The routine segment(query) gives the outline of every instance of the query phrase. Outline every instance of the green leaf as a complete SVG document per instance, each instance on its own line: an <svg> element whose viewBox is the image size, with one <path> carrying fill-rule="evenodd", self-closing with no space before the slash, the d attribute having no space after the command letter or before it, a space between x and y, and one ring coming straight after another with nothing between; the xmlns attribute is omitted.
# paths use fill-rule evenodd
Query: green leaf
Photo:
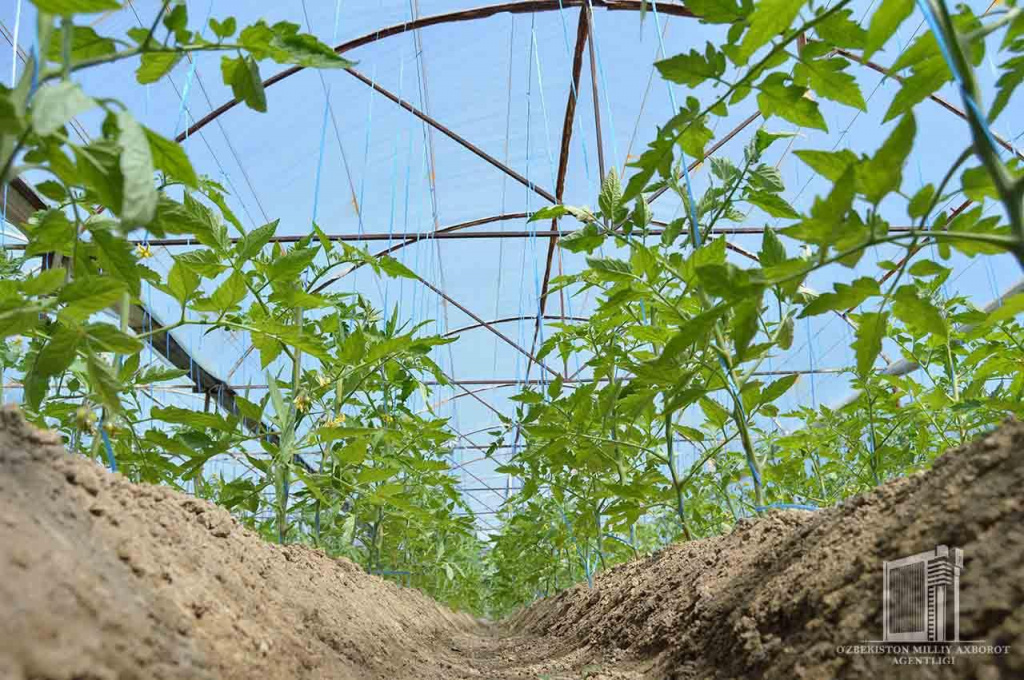
<svg viewBox="0 0 1024 680"><path fill-rule="evenodd" d="M181 378L189 374L187 369L168 368L157 365L149 367L138 376L137 384L152 384ZM239 402L239 411L243 411ZM241 397L236 396L236 400L241 400Z"/></svg>
<svg viewBox="0 0 1024 680"><path fill-rule="evenodd" d="M1000 198L993 179L984 166L979 166L965 170L961 177L962 187L965 195L974 202L983 202L985 198L989 198L997 200Z"/></svg>
<svg viewBox="0 0 1024 680"><path fill-rule="evenodd" d="M768 404L772 403L782 396L798 381L799 374L792 374L780 378L772 382L760 393L759 404Z"/></svg>
<svg viewBox="0 0 1024 680"><path fill-rule="evenodd" d="M594 224L588 224L581 229L577 230L562 238L558 242L559 246L571 252L576 253L582 252L591 253L603 243L605 238Z"/></svg>
<svg viewBox="0 0 1024 680"><path fill-rule="evenodd" d="M257 62L250 56L231 57L223 56L221 63L222 78L225 84L229 85L235 98L243 102L250 108L259 112L267 112L267 101Z"/></svg>
<svg viewBox="0 0 1024 680"><path fill-rule="evenodd" d="M848 284L842 283L834 283L834 293L823 293L819 295L807 305L800 314L800 318L818 315L830 311L838 311L843 312L856 307L870 297L881 294L880 287L878 281L869 277L861 277Z"/></svg>
<svg viewBox="0 0 1024 680"><path fill-rule="evenodd" d="M729 419L729 412L722 406L715 401L707 397L702 397L699 401L699 407L704 414L708 421L712 423L716 429L722 429Z"/></svg>
<svg viewBox="0 0 1024 680"><path fill-rule="evenodd" d="M759 164L750 171L749 176L749 181L752 186L759 190L774 193L782 192L785 188L781 173L776 167L765 164Z"/></svg>
<svg viewBox="0 0 1024 680"><path fill-rule="evenodd" d="M821 39L833 46L854 49L862 49L867 41L867 32L855 21L851 18L853 12L850 8L833 13L818 23L815 30Z"/></svg>
<svg viewBox="0 0 1024 680"><path fill-rule="evenodd" d="M237 31L237 20L233 17L228 17L223 22L219 21L215 18L212 18L208 21L210 26L216 36L221 39L225 39L230 37Z"/></svg>
<svg viewBox="0 0 1024 680"><path fill-rule="evenodd" d="M945 339L948 335L948 328L941 314L930 301L920 296L914 286L901 286L894 297L893 306L893 315L910 328L917 330L923 333L930 333Z"/></svg>
<svg viewBox="0 0 1024 680"><path fill-rule="evenodd" d="M199 242L222 254L228 247L229 243L226 228L212 210L186 192L182 206L187 228L194 234ZM204 257L212 258L211 262L219 264L219 259L215 253L206 253Z"/></svg>
<svg viewBox="0 0 1024 680"><path fill-rule="evenodd" d="M298 276L310 266L317 254L318 248L294 248L282 256L272 259L267 279L271 282L285 280L296 280Z"/></svg>
<svg viewBox="0 0 1024 680"><path fill-rule="evenodd" d="M934 185L928 183L916 192L908 204L908 215L913 219L918 219L924 217L926 211L933 200L936 189Z"/></svg>
<svg viewBox="0 0 1024 680"><path fill-rule="evenodd" d="M101 36L90 26L75 25L71 26L72 34L71 54L72 62L87 60L106 56L116 53L116 44L112 39ZM50 40L47 58L50 62L63 63L63 37Z"/></svg>
<svg viewBox="0 0 1024 680"><path fill-rule="evenodd" d="M880 3L870 22L866 38L863 56L865 60L885 45L906 18L914 11L914 0L887 0Z"/></svg>
<svg viewBox="0 0 1024 680"><path fill-rule="evenodd" d="M695 87L709 79L719 79L724 75L726 68L726 59L725 54L716 50L712 44L708 42L703 55L694 50L676 55L668 59L656 62L655 65L663 79L690 87Z"/></svg>
<svg viewBox="0 0 1024 680"><path fill-rule="evenodd" d="M815 92L822 97L863 111L867 110L865 101L855 78L844 70L850 63L844 58L831 58L829 59L804 60L796 64L794 68L794 82L807 85Z"/></svg>
<svg viewBox="0 0 1024 680"><path fill-rule="evenodd" d="M903 81L898 91L884 117L882 122L887 122L909 111L952 79L952 74L942 57L938 56L915 66L914 73Z"/></svg>
<svg viewBox="0 0 1024 680"><path fill-rule="evenodd" d="M361 484L369 484L383 481L394 477L398 471L394 469L386 468L375 468L365 467L356 476L356 483Z"/></svg>
<svg viewBox="0 0 1024 680"><path fill-rule="evenodd" d="M163 172L171 179L181 182L187 186L194 188L198 186L198 178L183 148L175 142L167 139L147 128L143 128L148 142L154 167Z"/></svg>
<svg viewBox="0 0 1024 680"><path fill-rule="evenodd" d="M396 259L388 255L384 255L378 258L379 267L384 273L393 278L403 278L415 280L419 278L414 272L405 265Z"/></svg>
<svg viewBox="0 0 1024 680"><path fill-rule="evenodd" d="M330 47L308 34L299 34L283 35L279 32L278 36L272 43L275 48L274 60L283 64L292 64L309 68L350 68L354 63L340 56Z"/></svg>
<svg viewBox="0 0 1024 680"><path fill-rule="evenodd" d="M189 300L195 294L199 287L200 283L200 278L195 272L179 261L176 260L169 271L166 286L167 290L179 303L183 304Z"/></svg>
<svg viewBox="0 0 1024 680"><path fill-rule="evenodd" d="M87 372L92 392L99 403L114 412L120 412L122 408L119 395L123 387L118 380L114 371L107 363L94 354L90 354L87 359Z"/></svg>
<svg viewBox="0 0 1024 680"><path fill-rule="evenodd" d="M784 350L788 350L792 345L794 337L795 324L792 316L788 315L782 322L777 332L777 342L779 347Z"/></svg>
<svg viewBox="0 0 1024 680"><path fill-rule="evenodd" d="M157 82L173 70L182 57L180 52L146 52L142 55L140 65L136 71L137 82L141 84L149 84Z"/></svg>
<svg viewBox="0 0 1024 680"><path fill-rule="evenodd" d="M51 14L65 16L76 14L96 13L120 9L122 5L116 0L32 0L39 10Z"/></svg>
<svg viewBox="0 0 1024 680"><path fill-rule="evenodd" d="M61 374L70 366L76 355L78 344L82 338L82 334L79 328L71 325L59 324L56 331L39 352L33 366L34 373L39 377L44 378Z"/></svg>
<svg viewBox="0 0 1024 680"><path fill-rule="evenodd" d="M916 123L912 114L906 114L873 157L860 167L857 174L858 188L867 200L876 205L888 194L899 190L902 180L902 169L911 151L916 133Z"/></svg>
<svg viewBox="0 0 1024 680"><path fill-rule="evenodd" d="M76 116L97 106L96 102L84 93L76 83L67 80L41 87L33 96L31 110L33 130L41 136L51 135L59 130Z"/></svg>
<svg viewBox="0 0 1024 680"><path fill-rule="evenodd" d="M760 191L748 191L744 197L747 202L759 208L771 216L779 218L792 219L800 217L799 213L793 209L791 205L783 199L777 194Z"/></svg>
<svg viewBox="0 0 1024 680"><path fill-rule="evenodd" d="M546 206L532 213L527 220L529 222L558 218L568 214L568 207L564 205L558 204L556 205Z"/></svg>
<svg viewBox="0 0 1024 680"><path fill-rule="evenodd" d="M75 238L75 227L64 212L56 209L51 209L42 214L34 225L30 223L29 240L26 249L26 257L51 252L60 252L64 254L70 254Z"/></svg>
<svg viewBox="0 0 1024 680"><path fill-rule="evenodd" d="M807 89L796 85L785 85L786 76L781 73L772 73L764 79L760 85L757 99L759 109L766 119L776 115L799 126L827 131L827 125L819 109L818 104L805 96Z"/></svg>
<svg viewBox="0 0 1024 680"><path fill-rule="evenodd" d="M233 425L221 415L216 413L196 411L177 407L154 407L151 411L151 417L172 424L183 425L201 430L212 429L227 432L233 431Z"/></svg>
<svg viewBox="0 0 1024 680"><path fill-rule="evenodd" d="M858 163L858 158L853 152L847 149L843 149L837 152L816 150L797 150L793 153L816 172L827 179L834 182L840 179L849 167L854 166Z"/></svg>
<svg viewBox="0 0 1024 680"><path fill-rule="evenodd" d="M730 329L730 334L737 357L742 358L758 330L759 315L758 310L759 298L749 298L734 306L734 315Z"/></svg>
<svg viewBox="0 0 1024 680"><path fill-rule="evenodd" d="M85 276L72 281L61 290L58 301L67 305L60 312L61 317L77 321L82 321L92 314L107 308L119 301L127 289L123 282L107 276Z"/></svg>
<svg viewBox="0 0 1024 680"><path fill-rule="evenodd" d="M122 332L112 325L104 323L91 323L84 327L85 334L89 342L94 343L99 351L113 352L122 355L134 355L143 348L142 342L137 338Z"/></svg>
<svg viewBox="0 0 1024 680"><path fill-rule="evenodd" d="M785 248L774 229L766 226L762 239L762 244L758 259L763 267L773 266L784 262L786 258L786 252Z"/></svg>
<svg viewBox="0 0 1024 680"><path fill-rule="evenodd" d="M724 316L730 307L723 304L712 308L689 319L686 323L666 344L660 358L662 362L673 360L695 343L703 343L710 335L716 322Z"/></svg>
<svg viewBox="0 0 1024 680"><path fill-rule="evenodd" d="M176 33L180 31L184 31L187 27L188 20L187 7L184 3L174 5L170 11L165 13L162 24L167 28L170 33Z"/></svg>
<svg viewBox="0 0 1024 680"><path fill-rule="evenodd" d="M613 168L606 176L601 188L598 200L598 204L601 211L604 216L613 223L617 223L625 218L625 211L622 207L622 190L617 173Z"/></svg>
<svg viewBox="0 0 1024 680"><path fill-rule="evenodd" d="M105 272L125 282L130 292L137 297L140 293L141 280L137 259L132 248L127 241L114 235L108 231L95 229L92 233L93 242L97 245L99 258Z"/></svg>
<svg viewBox="0 0 1024 680"><path fill-rule="evenodd" d="M204 298L196 302L194 307L198 311L210 311L221 313L229 311L238 305L246 296L248 292L246 285L246 275L238 271L234 271L217 289L210 298Z"/></svg>
<svg viewBox="0 0 1024 680"><path fill-rule="evenodd" d="M909 273L914 276L925 278L943 274L948 274L951 270L938 264L931 260L923 260L917 262L908 269Z"/></svg>
<svg viewBox="0 0 1024 680"><path fill-rule="evenodd" d="M1018 87L1024 80L1024 54L1012 58L1000 65L1001 74L996 84L997 92L988 118L993 121L998 117L1009 103L1012 96ZM1023 14L1018 17L1016 24L1024 24Z"/></svg>
<svg viewBox="0 0 1024 680"><path fill-rule="evenodd" d="M856 332L856 338L852 346L855 352L857 363L857 372L862 378L870 373L882 347L882 341L885 336L888 322L888 313L871 312L860 315Z"/></svg>
<svg viewBox="0 0 1024 680"><path fill-rule="evenodd" d="M240 240L236 246L237 259L241 263L246 262L259 255L263 248L275 234L280 220L275 220L264 225L249 232Z"/></svg>
<svg viewBox="0 0 1024 680"><path fill-rule="evenodd" d="M63 267L46 269L36 276L25 281L21 285L22 290L25 295L34 296L50 295L63 285L67 272Z"/></svg>
<svg viewBox="0 0 1024 680"><path fill-rule="evenodd" d="M120 167L123 177L123 202L121 217L128 227L143 226L149 223L155 217L158 195L154 181L154 162L145 130L128 112L122 111L117 114L117 121L119 129L119 141L121 148Z"/></svg>
<svg viewBox="0 0 1024 680"><path fill-rule="evenodd" d="M629 263L624 261L613 258L597 257L588 257L586 260L588 267L599 274L602 279L620 281L633 279L632 269Z"/></svg>
<svg viewBox="0 0 1024 680"><path fill-rule="evenodd" d="M737 52L736 64L743 65L755 51L776 37L790 29L791 25L804 4L804 0L762 0L754 4L754 10L747 20L749 28L745 34Z"/></svg>
<svg viewBox="0 0 1024 680"><path fill-rule="evenodd" d="M987 324L995 324L1010 320L1024 312L1024 293L1019 293L1003 300L1001 305L990 313L984 323Z"/></svg>
<svg viewBox="0 0 1024 680"><path fill-rule="evenodd" d="M688 0L685 4L702 22L711 23L723 23L732 24L743 19L749 11L746 6L742 6L732 0Z"/></svg>

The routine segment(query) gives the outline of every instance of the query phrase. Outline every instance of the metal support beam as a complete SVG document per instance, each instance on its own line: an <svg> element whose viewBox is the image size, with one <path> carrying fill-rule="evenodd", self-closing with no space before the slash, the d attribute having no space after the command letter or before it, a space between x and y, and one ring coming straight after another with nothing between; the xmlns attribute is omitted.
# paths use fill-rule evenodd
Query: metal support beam
<svg viewBox="0 0 1024 680"><path fill-rule="evenodd" d="M562 203L571 145L583 58L583 51L589 40L589 19L587 9L582 9L579 14L576 42L573 55L572 74L563 124L556 182L556 203ZM545 266L538 302L539 306L531 346L531 352L535 350L546 306L553 258L558 239L558 217L552 219L549 232L553 235L548 242ZM529 376L531 366L528 362L525 376Z"/></svg>
<svg viewBox="0 0 1024 680"><path fill-rule="evenodd" d="M542 317L545 320L551 320L564 322L569 321L577 321L584 322L589 320L585 317L557 315L546 315ZM487 322L494 325L530 319L534 319L534 316L517 315L517 316L503 317ZM483 324L477 323L459 328L445 333L443 337L450 337L468 331L483 327Z"/></svg>
<svg viewBox="0 0 1024 680"><path fill-rule="evenodd" d="M432 128L437 130L485 161L534 192L553 203L557 203L558 199L548 191L536 185L525 177L439 122L352 68L345 70L358 80L414 115Z"/></svg>
<svg viewBox="0 0 1024 680"><path fill-rule="evenodd" d="M383 233L341 234L328 235L328 240L334 241L359 242L401 241L386 250L373 254L377 258L409 245L420 243L427 243L433 240L480 240L534 238L555 240L574 235L578 230L564 230L537 232L519 230L521 231L429 232L425 233L405 232L390 234ZM194 239L174 238L144 240L136 239L127 240L130 245L146 244L152 247L186 247L195 248L201 245ZM706 232L713 235L762 235L767 227L743 226L735 227L718 227ZM281 236L270 239L269 243L296 243L307 236ZM889 231L895 233L905 232L914 229L911 225L890 226ZM7 245L8 250L23 250L26 246L22 242ZM663 229L648 229L646 235L650 237L661 236ZM354 270L347 270L344 274L329 280L328 285L350 273ZM665 226L664 222L655 220L652 224ZM493 217L473 222L494 221ZM233 243L238 242L237 236L228 240ZM683 229L680 234L685 235L689 230ZM526 318L535 318L534 314ZM498 216L505 220L506 216ZM514 219L511 215L506 219Z"/></svg>

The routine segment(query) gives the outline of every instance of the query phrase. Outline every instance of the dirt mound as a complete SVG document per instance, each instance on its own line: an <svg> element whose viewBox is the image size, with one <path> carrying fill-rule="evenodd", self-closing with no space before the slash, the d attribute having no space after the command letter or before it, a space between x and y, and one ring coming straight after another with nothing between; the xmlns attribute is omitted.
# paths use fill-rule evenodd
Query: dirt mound
<svg viewBox="0 0 1024 680"><path fill-rule="evenodd" d="M529 608L507 623L491 626L448 611L422 595L363 573L357 566L302 547L269 545L238 525L224 510L164 488L133 485L85 460L65 454L54 436L28 428L14 409L0 409L0 676L3 680L309 678L453 679L458 678L639 678L1024 677L1024 426L1012 423L966 450L947 453L931 472L902 480L823 513L779 512L741 523L731 535L673 547L600 576L593 591L580 586ZM960 638L1011 648L1001 655L958 655L953 666L901 667L893 654L855 654L839 649L882 638L882 562L933 549L937 545L963 548L964 569L960 577Z"/></svg>
<svg viewBox="0 0 1024 680"><path fill-rule="evenodd" d="M14 409L0 410L0 678L7 680L219 679L238 678L442 678L457 656L445 643L458 631L475 631L479 627L467 616L453 614L419 593L366 574L354 564L302 547L269 545L237 524L225 510L166 488L132 484L80 458L66 455L55 437L28 427Z"/></svg>
<svg viewBox="0 0 1024 680"><path fill-rule="evenodd" d="M574 639L595 649L620 651L646 661L644 676L663 678L732 678L935 677L1024 678L1024 425L1010 421L998 431L968 446L945 453L929 472L899 480L822 512L779 511L740 523L730 535L671 547L649 558L616 568L600 576L593 590L577 587L523 612L514 623L519 631L555 638ZM945 664L937 644L925 654L903 654L895 647L868 642L882 640L883 562L922 553L940 545L962 548L964 567L960 575L960 640L981 641L980 646L955 645ZM970 654L983 646L1010 647L1002 654Z"/></svg>

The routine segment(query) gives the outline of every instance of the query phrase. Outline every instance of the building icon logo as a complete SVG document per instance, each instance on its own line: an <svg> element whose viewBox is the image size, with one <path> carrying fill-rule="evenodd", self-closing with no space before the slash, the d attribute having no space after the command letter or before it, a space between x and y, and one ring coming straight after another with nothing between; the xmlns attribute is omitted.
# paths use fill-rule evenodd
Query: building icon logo
<svg viewBox="0 0 1024 680"><path fill-rule="evenodd" d="M963 553L961 549L939 545L933 550L883 563L883 642L890 643L912 642L932 643L959 642L959 577L963 567Z"/></svg>

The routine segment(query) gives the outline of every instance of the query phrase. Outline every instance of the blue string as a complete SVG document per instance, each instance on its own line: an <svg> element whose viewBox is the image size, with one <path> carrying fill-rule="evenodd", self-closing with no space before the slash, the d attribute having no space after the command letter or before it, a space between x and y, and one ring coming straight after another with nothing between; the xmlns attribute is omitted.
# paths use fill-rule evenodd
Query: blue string
<svg viewBox="0 0 1024 680"><path fill-rule="evenodd" d="M179 104L179 108L174 132L176 136L180 132L182 118L185 113L186 103L188 99L197 66L197 57L192 57L181 99ZM200 38L205 37L206 27L208 26L210 17L212 13L213 0L210 0L205 20L200 31Z"/></svg>
<svg viewBox="0 0 1024 680"><path fill-rule="evenodd" d="M388 248L392 246L393 240L396 204L398 169L398 143L400 135L396 134L393 141L390 213L388 228ZM404 46L399 61L399 101L403 101L404 89ZM388 317L388 304L390 284L390 277L385 280L383 314L382 322L386 325Z"/></svg>
<svg viewBox="0 0 1024 680"><path fill-rule="evenodd" d="M935 37L943 57L959 87L963 98L967 105L984 124L982 127L990 145L994 149L999 148L989 128L987 117L981 110L968 90L964 79L952 57L944 36L942 32L937 18L926 0L917 0L918 5Z"/></svg>
<svg viewBox="0 0 1024 680"><path fill-rule="evenodd" d="M813 511L821 510L820 508L812 504L784 503L772 503L765 506L755 506L754 509L758 512L763 512L772 509L787 509Z"/></svg>
<svg viewBox="0 0 1024 680"><path fill-rule="evenodd" d="M101 417L100 422L100 431L102 440L104 444L108 460L108 464L111 472L117 472L118 470L112 447L108 433L102 427L103 423Z"/></svg>
<svg viewBox="0 0 1024 680"><path fill-rule="evenodd" d="M513 51L515 31L515 17L514 13L511 17L511 25L509 41L509 48L506 117L505 146L505 153L504 162L508 165L509 155L509 146L512 106ZM504 239L499 239L499 247L497 271L498 275L495 297L495 319L498 315L502 286L503 260L503 253ZM500 214L504 214L506 209L507 183L508 175L503 173L502 176ZM493 362L492 371L497 371L498 339L496 335L493 339ZM502 223L503 232L506 226Z"/></svg>
<svg viewBox="0 0 1024 680"><path fill-rule="evenodd" d="M816 367L815 363L813 345L813 337L810 317L806 317L806 326L808 339L807 343L809 366L811 370L810 377L810 382L812 405L816 410L817 407L815 384L815 375L814 371Z"/></svg>
<svg viewBox="0 0 1024 680"><path fill-rule="evenodd" d="M685 153L680 147L680 159L683 171L691 223L694 235L695 248L699 248L702 244L702 237L696 211L696 204L693 193L691 179ZM663 59L667 55L660 26L660 20L657 8L657 2L652 0L652 7L656 30L659 41L659 49ZM673 90L670 83L665 81L673 108L674 115L678 110Z"/></svg>
<svg viewBox="0 0 1024 680"><path fill-rule="evenodd" d="M613 160L614 166L620 167L618 153L617 138L611 106L611 101L608 95L610 91L603 66L601 51L597 38L596 19L593 19L591 27L591 38L593 42L600 80L605 96L605 106L607 113L610 132L612 140ZM587 0L588 6L592 13L593 7L591 1Z"/></svg>
<svg viewBox="0 0 1024 680"><path fill-rule="evenodd" d="M364 197L365 193L365 182L368 165L368 158L370 142L372 131L372 115L373 103L376 92L375 88L371 87L369 97L367 112L367 119L366 132L364 144L364 159L363 174L360 181L360 189L358 219L358 226L359 234L363 235L363 208L365 205ZM375 83L376 65L374 65L371 74L371 84Z"/></svg>

